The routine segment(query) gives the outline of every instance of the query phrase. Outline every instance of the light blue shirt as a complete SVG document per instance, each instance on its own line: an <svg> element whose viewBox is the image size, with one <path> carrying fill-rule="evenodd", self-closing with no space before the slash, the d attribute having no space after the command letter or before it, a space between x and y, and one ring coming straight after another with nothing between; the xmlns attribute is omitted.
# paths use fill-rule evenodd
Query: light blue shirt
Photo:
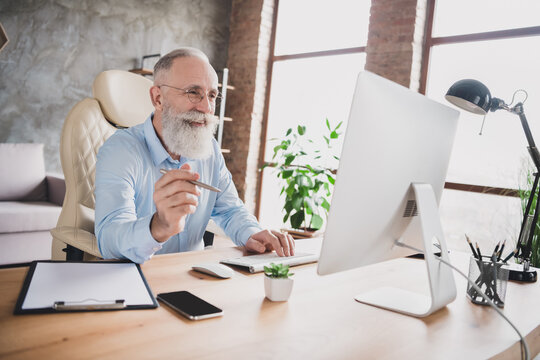
<svg viewBox="0 0 540 360"><path fill-rule="evenodd" d="M154 253L159 254L203 249L203 234L210 218L214 220L234 242L238 246L244 246L250 236L262 230L255 217L249 213L240 199L217 143L213 139L213 153L208 159L198 160L181 157L179 161L173 160L162 145L153 127L151 115L144 123L127 129L117 130L101 147L97 156L95 191L96 200L95 217L95 232L101 254L106 258L129 259L137 263L142 263L151 258ZM187 216L184 230L163 243L157 242L150 233L150 222L156 209L153 199L154 184L162 176L159 169L179 169L185 163L189 163L192 169L200 175L200 181L221 189L221 194L200 188L199 203L196 212Z"/></svg>

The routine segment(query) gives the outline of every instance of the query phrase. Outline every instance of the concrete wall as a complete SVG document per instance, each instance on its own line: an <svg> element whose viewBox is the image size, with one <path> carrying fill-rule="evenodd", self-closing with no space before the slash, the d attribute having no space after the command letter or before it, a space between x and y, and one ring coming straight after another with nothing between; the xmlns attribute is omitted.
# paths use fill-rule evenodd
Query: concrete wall
<svg viewBox="0 0 540 360"><path fill-rule="evenodd" d="M167 52L179 46L195 46L206 52L215 68L220 69L226 66L229 35L231 0L0 0L0 21L6 30L10 41L6 48L0 53L0 142L32 142L45 144L46 171L61 172L59 156L59 140L63 122L70 109L79 101L91 95L92 81L101 71L111 69L130 69L137 66L142 55Z"/></svg>

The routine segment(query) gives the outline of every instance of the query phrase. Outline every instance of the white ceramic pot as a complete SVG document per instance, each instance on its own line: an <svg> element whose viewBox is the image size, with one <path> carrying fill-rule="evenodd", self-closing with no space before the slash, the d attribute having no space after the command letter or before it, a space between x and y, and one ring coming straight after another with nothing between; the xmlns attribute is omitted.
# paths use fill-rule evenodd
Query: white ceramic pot
<svg viewBox="0 0 540 360"><path fill-rule="evenodd" d="M264 277L265 291L266 296L269 300L274 301L284 301L288 300L292 290L293 284L293 280L289 278L285 279L281 278L272 278L265 275Z"/></svg>

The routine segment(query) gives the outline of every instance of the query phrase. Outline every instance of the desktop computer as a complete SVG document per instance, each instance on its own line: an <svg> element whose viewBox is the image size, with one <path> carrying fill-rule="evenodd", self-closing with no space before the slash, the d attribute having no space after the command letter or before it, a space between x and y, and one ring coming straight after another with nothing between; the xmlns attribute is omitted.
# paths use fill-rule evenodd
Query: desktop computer
<svg viewBox="0 0 540 360"><path fill-rule="evenodd" d="M396 288L360 289L366 291L355 298L360 302L414 316L427 316L455 299L456 291L452 270L437 260L432 248L433 242L440 247L440 256L448 262L448 254L439 216L438 207L445 181L450 156L459 116L459 112L413 91L367 71L359 74L352 104L326 229L318 266L318 274L324 275L412 254L421 250L424 254L431 295L427 296Z"/></svg>

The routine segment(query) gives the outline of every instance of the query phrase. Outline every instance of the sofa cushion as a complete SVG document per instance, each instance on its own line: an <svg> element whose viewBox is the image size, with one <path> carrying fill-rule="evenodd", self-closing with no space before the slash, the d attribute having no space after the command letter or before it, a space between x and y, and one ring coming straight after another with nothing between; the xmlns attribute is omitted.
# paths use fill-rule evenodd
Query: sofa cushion
<svg viewBox="0 0 540 360"><path fill-rule="evenodd" d="M34 201L47 201L47 186L45 178L45 170L43 152L43 144L38 144L34 143L28 144L0 143L0 177L0 200L5 201L13 200Z"/></svg>
<svg viewBox="0 0 540 360"><path fill-rule="evenodd" d="M50 230L55 227L62 208L51 203L43 202L24 202L0 201L0 233L7 233Z"/></svg>
<svg viewBox="0 0 540 360"><path fill-rule="evenodd" d="M51 260L52 237L49 231L39 231L37 232L11 233L6 233L0 234L0 265L21 263L25 263L37 260Z"/></svg>

